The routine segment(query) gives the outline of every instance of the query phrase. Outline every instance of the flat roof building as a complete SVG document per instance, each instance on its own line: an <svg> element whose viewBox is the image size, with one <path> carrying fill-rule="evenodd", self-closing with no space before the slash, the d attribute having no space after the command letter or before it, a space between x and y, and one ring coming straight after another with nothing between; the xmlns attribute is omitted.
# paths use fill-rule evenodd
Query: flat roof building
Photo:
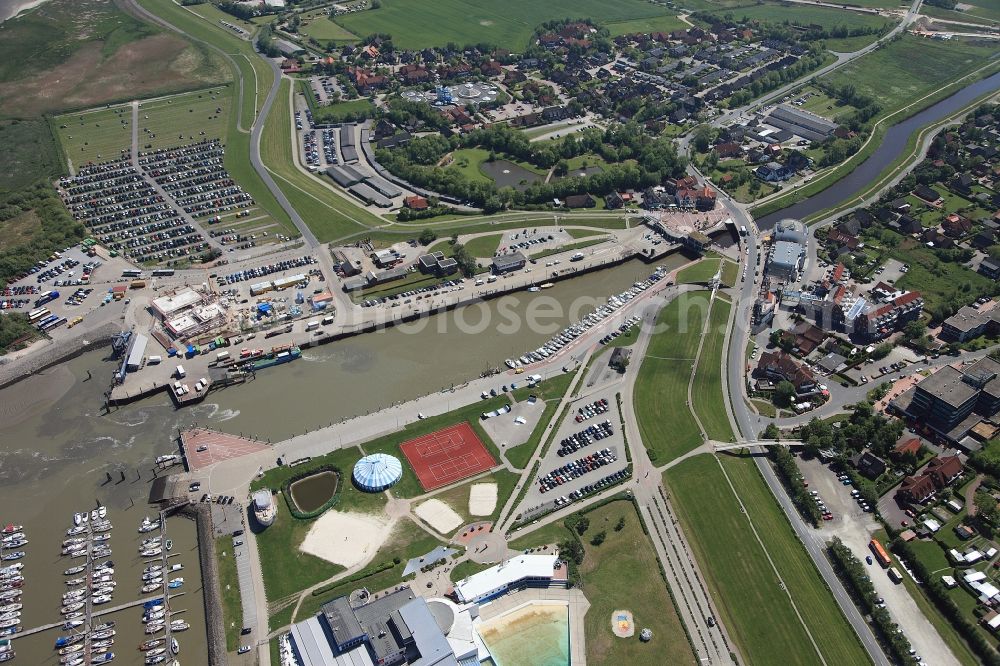
<svg viewBox="0 0 1000 666"><path fill-rule="evenodd" d="M131 346L128 354L126 367L128 371L136 371L141 367L148 341L148 337L140 333L133 336Z"/></svg>
<svg viewBox="0 0 1000 666"><path fill-rule="evenodd" d="M960 369L947 365L921 381L914 389L911 396L905 393L892 405L909 416L926 424L953 442L959 441L983 418L991 418L1000 412L1000 363L985 356L969 366L965 366ZM909 396L909 403L904 401Z"/></svg>
<svg viewBox="0 0 1000 666"><path fill-rule="evenodd" d="M518 555L497 565L457 582L454 587L455 593L459 601L464 603L485 601L516 587L539 586L548 587L552 582L555 570L561 566L557 555Z"/></svg>
<svg viewBox="0 0 1000 666"><path fill-rule="evenodd" d="M365 183L358 183L348 188L348 191L367 204L371 205L375 205L382 208L390 208L392 204L391 200L387 198Z"/></svg>
<svg viewBox="0 0 1000 666"><path fill-rule="evenodd" d="M492 261L492 269L497 274L502 274L519 270L525 266L527 262L526 257L520 252L515 252L511 254L505 254L494 257Z"/></svg>
<svg viewBox="0 0 1000 666"><path fill-rule="evenodd" d="M348 165L341 165L337 166L329 166L326 174L340 186L346 188L364 181L365 176L356 169Z"/></svg>
<svg viewBox="0 0 1000 666"><path fill-rule="evenodd" d="M189 287L185 287L171 295L162 296L153 300L151 304L154 310L162 320L167 318L174 314L201 302L202 298L200 294Z"/></svg>
<svg viewBox="0 0 1000 666"><path fill-rule="evenodd" d="M768 272L791 281L797 277L805 254L805 246L796 242L779 240L774 245L768 261Z"/></svg>
<svg viewBox="0 0 1000 666"><path fill-rule="evenodd" d="M776 127L787 130L798 136L813 141L821 141L832 135L839 126L835 123L817 115L783 104L777 106L767 118L765 122Z"/></svg>

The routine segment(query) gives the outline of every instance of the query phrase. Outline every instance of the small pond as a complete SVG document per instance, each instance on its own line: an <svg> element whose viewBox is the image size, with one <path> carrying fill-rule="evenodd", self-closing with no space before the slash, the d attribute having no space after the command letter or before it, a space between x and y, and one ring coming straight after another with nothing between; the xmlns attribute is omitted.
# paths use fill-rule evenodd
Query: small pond
<svg viewBox="0 0 1000 666"><path fill-rule="evenodd" d="M307 513L317 510L333 497L337 490L339 478L334 471L322 471L294 482L289 487L290 496L296 507L302 512Z"/></svg>
<svg viewBox="0 0 1000 666"><path fill-rule="evenodd" d="M557 181L565 178L584 177L595 175L603 172L603 168L598 165L592 165L571 170L564 176L555 177Z"/></svg>
<svg viewBox="0 0 1000 666"><path fill-rule="evenodd" d="M512 187L517 190L524 191L531 183L543 181L544 177L510 161L500 159L492 162L486 161L480 164L480 170L493 180L498 187Z"/></svg>

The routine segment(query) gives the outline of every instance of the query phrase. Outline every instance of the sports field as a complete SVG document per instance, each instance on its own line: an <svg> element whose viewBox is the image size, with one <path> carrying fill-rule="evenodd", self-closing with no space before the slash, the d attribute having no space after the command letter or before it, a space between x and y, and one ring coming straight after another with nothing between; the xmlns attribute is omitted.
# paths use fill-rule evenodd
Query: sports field
<svg viewBox="0 0 1000 666"><path fill-rule="evenodd" d="M139 112L139 136L140 150L151 150L188 144L207 139L218 139L225 144L229 114L232 106L232 92L228 85L140 103Z"/></svg>
<svg viewBox="0 0 1000 666"><path fill-rule="evenodd" d="M635 386L635 411L643 443L660 465L699 446L702 442L700 432L688 404L688 385L708 310L707 292L701 291L678 296L660 312L656 323L657 331L651 339L645 356L642 360Z"/></svg>
<svg viewBox="0 0 1000 666"><path fill-rule="evenodd" d="M414 470L423 489L429 491L469 477L492 468L497 463L467 422L463 422L408 441L400 445L401 450Z"/></svg>
<svg viewBox="0 0 1000 666"><path fill-rule="evenodd" d="M639 0L617 0L613 3L602 0L552 0L545 2L530 0L511 0L501 3L485 2L481 0L381 0L381 8L336 17L335 22L356 35L389 33L396 48L411 49L445 45L450 42L460 45L484 43L504 46L513 50L520 50L527 46L535 27L547 21L566 18L588 18L601 24L673 15L662 7Z"/></svg>
<svg viewBox="0 0 1000 666"><path fill-rule="evenodd" d="M76 169L89 163L100 163L119 158L123 150L127 153L131 148L132 137L131 133L132 123L131 108L128 104L62 115L52 119L52 125L66 157Z"/></svg>

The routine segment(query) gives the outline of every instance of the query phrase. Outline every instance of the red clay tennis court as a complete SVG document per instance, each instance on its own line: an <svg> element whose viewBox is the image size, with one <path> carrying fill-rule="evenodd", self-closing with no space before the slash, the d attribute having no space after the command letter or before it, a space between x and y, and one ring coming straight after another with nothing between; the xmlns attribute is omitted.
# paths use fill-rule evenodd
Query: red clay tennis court
<svg viewBox="0 0 1000 666"><path fill-rule="evenodd" d="M403 443L400 448L414 470L423 489L429 491L477 474L493 467L496 463L484 445L466 421Z"/></svg>

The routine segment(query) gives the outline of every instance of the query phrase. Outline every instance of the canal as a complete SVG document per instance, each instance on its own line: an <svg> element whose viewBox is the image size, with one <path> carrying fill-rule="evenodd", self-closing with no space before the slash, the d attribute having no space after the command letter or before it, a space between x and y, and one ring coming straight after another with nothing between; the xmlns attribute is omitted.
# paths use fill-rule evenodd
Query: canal
<svg viewBox="0 0 1000 666"><path fill-rule="evenodd" d="M757 220L758 227L765 230L772 229L779 220L786 218L804 219L816 213L850 201L876 181L879 175L905 152L909 138L922 127L938 122L959 110L977 98L990 92L1000 90L1000 71L989 77L977 81L905 120L890 127L876 151L849 174L827 188L816 194Z"/></svg>

